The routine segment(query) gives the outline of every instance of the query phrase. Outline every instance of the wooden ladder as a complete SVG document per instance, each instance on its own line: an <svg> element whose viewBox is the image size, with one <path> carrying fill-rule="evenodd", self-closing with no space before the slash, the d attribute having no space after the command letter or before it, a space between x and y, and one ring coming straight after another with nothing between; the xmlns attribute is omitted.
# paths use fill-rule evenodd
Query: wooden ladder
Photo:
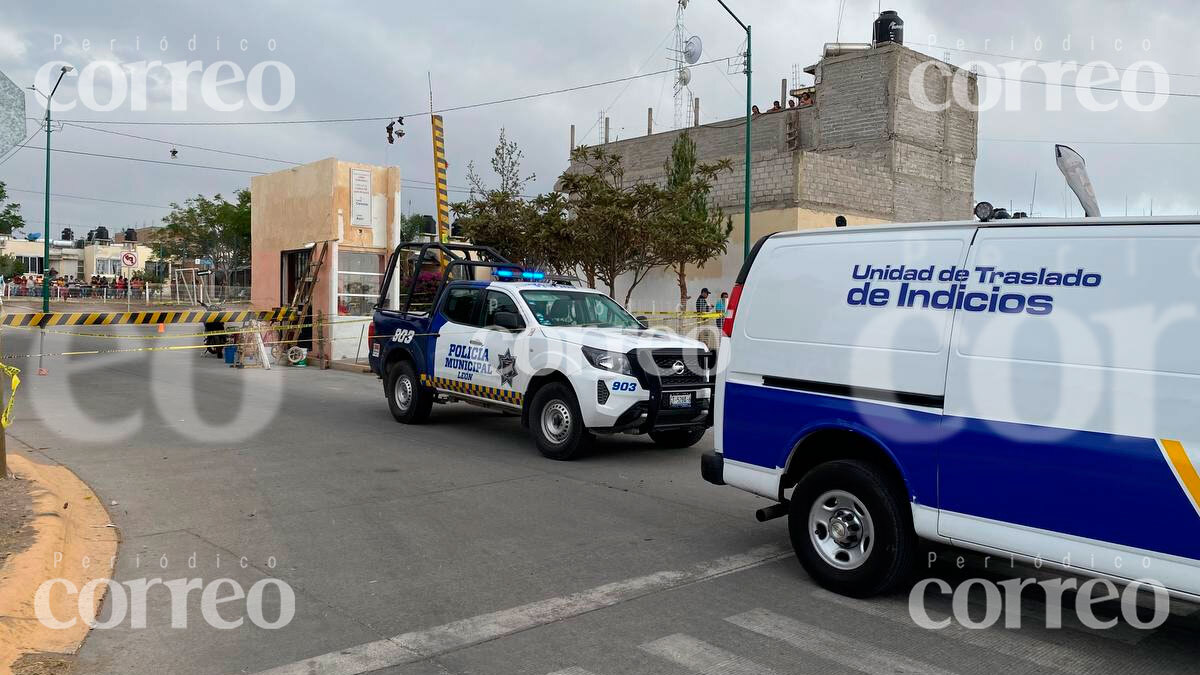
<svg viewBox="0 0 1200 675"><path fill-rule="evenodd" d="M310 259L306 269L297 286L289 308L293 315L293 322L282 327L280 331L280 343L281 351L284 355L290 347L295 346L306 322L306 317L311 309L313 293L321 270L326 260L329 246L329 242L321 242L319 252ZM282 361L286 364L286 356Z"/></svg>

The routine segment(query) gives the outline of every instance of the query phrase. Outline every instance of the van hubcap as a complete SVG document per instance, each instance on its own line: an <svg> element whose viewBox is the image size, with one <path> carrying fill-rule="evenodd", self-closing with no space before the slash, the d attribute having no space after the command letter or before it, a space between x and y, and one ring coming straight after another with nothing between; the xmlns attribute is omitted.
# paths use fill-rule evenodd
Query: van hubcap
<svg viewBox="0 0 1200 675"><path fill-rule="evenodd" d="M542 430L547 439L556 444L564 443L570 435L572 421L571 412L567 405L561 401L555 400L547 404L543 409L541 417Z"/></svg>
<svg viewBox="0 0 1200 675"><path fill-rule="evenodd" d="M823 494L815 500L810 509L809 518L810 537L815 550L826 563L838 569L847 570L855 569L865 563L872 551L875 537L872 519L862 502L851 494L841 490L832 490Z"/></svg>

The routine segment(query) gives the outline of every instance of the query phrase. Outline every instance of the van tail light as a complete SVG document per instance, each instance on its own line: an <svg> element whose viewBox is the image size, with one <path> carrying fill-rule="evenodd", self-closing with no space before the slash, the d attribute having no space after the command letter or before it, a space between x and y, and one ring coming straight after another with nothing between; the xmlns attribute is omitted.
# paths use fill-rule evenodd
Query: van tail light
<svg viewBox="0 0 1200 675"><path fill-rule="evenodd" d="M726 337L732 337L732 332L737 308L743 288L743 285L739 283L733 286L728 303L727 302L725 317L722 323L722 331Z"/></svg>
<svg viewBox="0 0 1200 675"><path fill-rule="evenodd" d="M370 353L375 343L374 341L375 337L375 325L373 321L368 323L367 334L367 339L368 353Z"/></svg>

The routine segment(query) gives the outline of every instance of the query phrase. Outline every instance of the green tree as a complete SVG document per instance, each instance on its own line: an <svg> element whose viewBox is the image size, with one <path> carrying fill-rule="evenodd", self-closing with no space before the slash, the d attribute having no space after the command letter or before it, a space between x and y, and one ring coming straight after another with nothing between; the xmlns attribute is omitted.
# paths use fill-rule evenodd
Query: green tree
<svg viewBox="0 0 1200 675"><path fill-rule="evenodd" d="M719 173L733 168L728 160L707 164L697 164L695 142L685 130L673 144L672 153L664 168L666 175L666 199L671 203L661 220L655 244L658 253L657 258L675 272L680 293L680 307L686 309L688 297L686 270L688 265L702 267L708 260L725 253L733 224L719 208L709 208L708 201L712 184Z"/></svg>
<svg viewBox="0 0 1200 675"><path fill-rule="evenodd" d="M602 148L581 146L572 152L572 165L558 180L571 210L571 224L577 231L574 247L579 264L588 276L589 285L594 287L596 279L604 283L610 295L616 297L616 281L622 274L631 273L633 278L625 297L627 305L633 290L652 269L662 264L657 255L656 239L663 215L670 205L663 189L651 183L626 183L621 157Z"/></svg>
<svg viewBox="0 0 1200 675"><path fill-rule="evenodd" d="M14 230L23 228L26 224L20 212L20 205L16 203L5 203L8 198L6 187L4 183L0 181L0 216L0 234L11 234Z"/></svg>
<svg viewBox="0 0 1200 675"><path fill-rule="evenodd" d="M411 214L401 219L400 228L400 242L408 242L417 240L424 231L427 216L418 214Z"/></svg>
<svg viewBox="0 0 1200 675"><path fill-rule="evenodd" d="M186 200L183 205L171 203L172 211L162 220L166 225L155 233L153 243L161 245L164 257L188 261L197 258L211 261L214 269L227 273L249 262L251 222L250 193L247 189L235 192L236 201L229 202L218 193L211 198L200 195Z"/></svg>
<svg viewBox="0 0 1200 675"><path fill-rule="evenodd" d="M515 142L507 139L505 128L501 128L498 143L489 162L499 187L491 188L478 173L473 162L468 164L468 180L470 191L468 199L451 205L463 234L474 243L493 247L508 259L532 264L545 261L541 260L548 251L541 228L548 226L547 219L560 212L553 200L528 199L523 193L535 176L522 174L521 163L524 155Z"/></svg>
<svg viewBox="0 0 1200 675"><path fill-rule="evenodd" d="M27 271L24 263L18 260L15 256L6 254L0 254L0 276L7 280L25 273Z"/></svg>

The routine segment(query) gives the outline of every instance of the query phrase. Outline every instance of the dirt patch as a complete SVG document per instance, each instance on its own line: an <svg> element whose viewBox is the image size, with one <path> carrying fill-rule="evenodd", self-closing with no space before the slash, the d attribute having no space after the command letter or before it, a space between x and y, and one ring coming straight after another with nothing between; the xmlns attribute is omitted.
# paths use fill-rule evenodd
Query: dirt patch
<svg viewBox="0 0 1200 675"><path fill-rule="evenodd" d="M5 480L0 480L0 566L19 553L29 548L34 538L34 531L32 525L32 485L30 481L15 477Z"/></svg>
<svg viewBox="0 0 1200 675"><path fill-rule="evenodd" d="M30 653L23 656L13 663L12 670L13 675L68 675L74 671L75 657L70 655L39 653Z"/></svg>

